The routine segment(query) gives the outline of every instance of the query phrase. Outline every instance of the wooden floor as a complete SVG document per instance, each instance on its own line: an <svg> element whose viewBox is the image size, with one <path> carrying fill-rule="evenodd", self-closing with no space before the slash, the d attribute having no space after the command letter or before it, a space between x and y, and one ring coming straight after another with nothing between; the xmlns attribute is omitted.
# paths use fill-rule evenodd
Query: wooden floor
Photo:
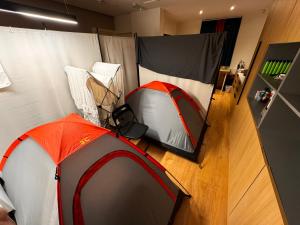
<svg viewBox="0 0 300 225"><path fill-rule="evenodd" d="M174 225L227 225L227 192L228 170L228 153L229 149L228 136L230 102L230 98L229 94L216 93L214 97L208 119L208 123L212 126L207 130L199 159L202 161L201 165L191 162L169 152L162 151L158 146L150 146L146 152L156 159L170 171L192 195L191 199L185 201L177 214Z"/></svg>

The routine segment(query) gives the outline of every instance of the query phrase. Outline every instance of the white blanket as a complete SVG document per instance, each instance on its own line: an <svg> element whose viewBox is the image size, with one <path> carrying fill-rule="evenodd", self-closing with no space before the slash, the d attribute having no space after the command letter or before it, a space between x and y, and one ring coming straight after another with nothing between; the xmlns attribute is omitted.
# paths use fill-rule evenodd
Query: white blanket
<svg viewBox="0 0 300 225"><path fill-rule="evenodd" d="M0 89L3 88L7 87L11 85L11 83L1 64L0 62Z"/></svg>
<svg viewBox="0 0 300 225"><path fill-rule="evenodd" d="M96 79L101 82L108 88L109 88L110 81L113 80L118 70L121 65L119 64L106 63L100 62L96 62L93 67L93 73L90 74Z"/></svg>
<svg viewBox="0 0 300 225"><path fill-rule="evenodd" d="M85 119L97 125L100 125L98 110L93 97L91 93L89 91L86 84L88 77L89 79L89 75L86 70L70 66L66 66L65 69L68 78L71 94L77 108L82 112Z"/></svg>

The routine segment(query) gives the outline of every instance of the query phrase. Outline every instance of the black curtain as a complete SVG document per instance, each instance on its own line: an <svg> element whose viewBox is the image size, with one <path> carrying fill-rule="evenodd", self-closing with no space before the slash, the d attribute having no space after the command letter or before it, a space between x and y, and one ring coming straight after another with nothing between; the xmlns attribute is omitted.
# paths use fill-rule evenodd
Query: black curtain
<svg viewBox="0 0 300 225"><path fill-rule="evenodd" d="M201 33L209 33L222 32L226 33L226 39L224 45L223 53L221 61L221 65L224 66L230 66L231 61L236 41L240 26L241 20L243 18L231 18L229 19L219 20L203 21L202 24L201 29Z"/></svg>
<svg viewBox="0 0 300 225"><path fill-rule="evenodd" d="M200 81L204 83L214 83L220 63L225 36L223 33L215 33L211 34L182 35L149 37L138 37L138 63L142 66L153 71L164 74L178 77Z"/></svg>

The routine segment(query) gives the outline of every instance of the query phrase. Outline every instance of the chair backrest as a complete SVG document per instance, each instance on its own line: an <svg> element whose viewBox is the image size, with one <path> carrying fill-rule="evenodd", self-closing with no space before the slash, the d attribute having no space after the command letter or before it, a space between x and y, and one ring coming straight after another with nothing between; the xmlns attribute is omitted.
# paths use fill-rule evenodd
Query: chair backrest
<svg viewBox="0 0 300 225"><path fill-rule="evenodd" d="M113 111L112 116L116 126L118 130L125 128L130 128L133 123L137 122L137 120L132 109L131 108L128 104L124 104Z"/></svg>
<svg viewBox="0 0 300 225"><path fill-rule="evenodd" d="M89 77L87 81L87 86L89 90L92 94L96 103L97 106L110 106L116 104L116 103L118 100L117 96L108 88L103 84L99 81L92 77Z"/></svg>
<svg viewBox="0 0 300 225"><path fill-rule="evenodd" d="M112 111L116 108L119 102L120 98L114 93L115 89L114 91L115 86L113 82L110 83L109 88L108 88L102 83L91 76L92 77L89 77L86 84L95 101L95 102L98 107L99 118L101 122L101 125L105 127L107 124L113 125L113 121L111 119L111 115Z"/></svg>

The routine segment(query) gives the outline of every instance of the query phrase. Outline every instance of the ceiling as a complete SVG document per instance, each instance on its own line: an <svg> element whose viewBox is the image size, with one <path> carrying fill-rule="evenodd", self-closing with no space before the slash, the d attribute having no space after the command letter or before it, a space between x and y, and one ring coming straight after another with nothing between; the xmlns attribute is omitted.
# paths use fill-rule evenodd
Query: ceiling
<svg viewBox="0 0 300 225"><path fill-rule="evenodd" d="M66 1L68 4L73 5L78 7L95 11L105 14L109 15L114 16L120 15L132 12L137 10L132 7L133 3L136 3L142 6L146 9L160 7L167 10L174 18L179 21L183 21L191 19L201 18L206 19L221 18L241 16L245 14L269 8L273 1L274 0L159 0L151 2L148 4L144 4L145 0L54 0L55 1L63 3ZM236 6L235 10L231 11L229 9L232 4ZM203 14L201 16L198 14L199 10L203 10Z"/></svg>

